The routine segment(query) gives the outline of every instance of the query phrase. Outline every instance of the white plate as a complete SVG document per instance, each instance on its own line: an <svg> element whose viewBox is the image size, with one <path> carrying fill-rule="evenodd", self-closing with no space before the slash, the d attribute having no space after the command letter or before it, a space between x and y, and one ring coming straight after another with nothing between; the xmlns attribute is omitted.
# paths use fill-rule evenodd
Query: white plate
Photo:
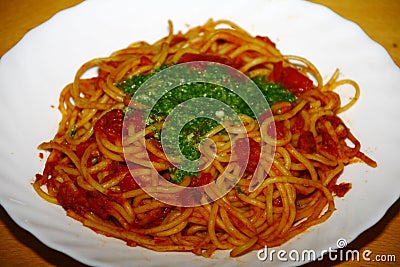
<svg viewBox="0 0 400 267"><path fill-rule="evenodd" d="M195 266L217 265L222 266L245 265L251 262L253 266L268 264L258 260L255 252L238 259L229 259L228 253L218 253L211 259L204 259L188 253L156 253L145 249L127 247L123 241L98 235L66 216L62 208L47 203L38 197L31 186L35 174L42 171L44 161L39 159L36 147L40 142L51 139L56 131L60 116L57 109L59 93L65 84L71 82L78 67L91 58L105 56L138 40L155 41L167 34L167 20L171 19L177 29L186 31L187 27L202 24L209 18L233 20L251 33L270 36L284 54L294 54L306 57L318 67L326 79L336 68L340 68L342 76L356 80L361 85L361 97L356 106L342 116L362 143L364 151L378 161L379 167L372 169L363 164L347 166L340 180L353 183L353 189L342 199L336 199L337 210L328 221L295 238L280 248L288 251L295 249L299 251L314 250L318 255L323 249L335 248L338 238L344 238L349 242L377 222L399 197L399 180L400 166L397 161L400 144L400 137L395 126L400 116L398 101L399 97L400 71L383 48L374 42L356 25L345 20L324 7L303 1L273 0L241 1L217 1L207 0L184 2L176 0L162 1L88 1L60 13L30 32L0 60L0 118L1 122L0 145L0 175L1 179L0 196L1 203L16 223L33 234L49 247L61 251L86 264L100 266L150 266L158 266L188 264ZM287 265L289 263L275 259L269 266Z"/></svg>

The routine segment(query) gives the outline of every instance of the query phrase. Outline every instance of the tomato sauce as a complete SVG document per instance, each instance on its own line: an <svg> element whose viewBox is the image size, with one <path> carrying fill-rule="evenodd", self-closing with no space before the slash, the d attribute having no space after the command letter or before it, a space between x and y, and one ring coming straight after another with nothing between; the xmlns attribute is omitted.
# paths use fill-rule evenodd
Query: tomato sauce
<svg viewBox="0 0 400 267"><path fill-rule="evenodd" d="M335 194L335 195L339 197L343 197L352 187L351 183L343 183L345 182L336 185L333 185L331 189Z"/></svg>
<svg viewBox="0 0 400 267"><path fill-rule="evenodd" d="M248 140L248 146L246 144L246 140L245 139L241 139L237 140L234 147L233 148L234 152L233 153L240 157L237 161L239 163L248 161L247 162L247 163L245 171L249 173L254 173L258 165L259 160L261 152L261 148L260 144L255 141L254 139L250 138ZM248 153L248 159L243 156L247 155ZM249 150L248 152L247 150L246 152L247 146Z"/></svg>
<svg viewBox="0 0 400 267"><path fill-rule="evenodd" d="M274 82L281 83L284 87L288 89L294 94L298 96L314 88L313 83L310 79L295 68L291 67L284 67L282 61L274 63L274 67L272 72L269 76L269 80Z"/></svg>
<svg viewBox="0 0 400 267"><path fill-rule="evenodd" d="M92 212L96 215L103 219L107 219L111 216L109 212L111 205L111 201L106 196L101 193L97 191L87 191L81 188L74 189L71 182L65 182L60 185L58 194L57 199L61 206L65 209L71 209L75 212L83 216L86 212Z"/></svg>
<svg viewBox="0 0 400 267"><path fill-rule="evenodd" d="M136 218L136 219L133 224L134 226L146 229L158 226L162 223L166 216L170 213L171 209L171 208L167 207L163 207L161 208L157 208L140 215L144 215L139 217L142 217L140 218Z"/></svg>
<svg viewBox="0 0 400 267"><path fill-rule="evenodd" d="M114 143L119 142L117 141L121 142L122 136L122 130L124 119L124 113L122 110L118 109L114 109L108 112L99 119L94 126L94 131L97 132L105 134L108 140Z"/></svg>
<svg viewBox="0 0 400 267"><path fill-rule="evenodd" d="M276 47L276 44L272 41L271 40L269 37L265 36L263 36L257 35L255 38L262 41L268 45L271 46Z"/></svg>
<svg viewBox="0 0 400 267"><path fill-rule="evenodd" d="M200 172L198 176L194 176L191 178L190 187L198 187L209 184L210 183L214 180L214 178L211 173L205 172Z"/></svg>
<svg viewBox="0 0 400 267"><path fill-rule="evenodd" d="M301 133L298 140L298 147L306 153L311 154L311 153L315 153L317 150L317 145L314 137L311 131L305 131Z"/></svg>
<svg viewBox="0 0 400 267"><path fill-rule="evenodd" d="M92 137L87 140L77 145L76 150L76 154L79 158L83 158L82 157L85 151L91 144L95 143L95 139L96 138Z"/></svg>

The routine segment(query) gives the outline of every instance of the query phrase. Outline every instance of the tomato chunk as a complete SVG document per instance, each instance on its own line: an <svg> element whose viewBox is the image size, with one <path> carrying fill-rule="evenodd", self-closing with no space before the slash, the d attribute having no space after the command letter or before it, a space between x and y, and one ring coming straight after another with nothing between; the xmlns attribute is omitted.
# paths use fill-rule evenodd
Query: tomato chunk
<svg viewBox="0 0 400 267"><path fill-rule="evenodd" d="M315 140L313 135L311 131L305 131L300 134L298 142L298 147L301 149L305 152L311 154L309 153L313 153L317 151L317 148Z"/></svg>
<svg viewBox="0 0 400 267"><path fill-rule="evenodd" d="M122 137L122 128L124 120L124 112L119 109L115 109L108 112L99 119L94 126L94 131L97 132L104 133L109 141L115 142L117 141L121 141Z"/></svg>
<svg viewBox="0 0 400 267"><path fill-rule="evenodd" d="M77 213L83 216L87 212L92 212L98 216L103 219L108 219L110 216L111 201L104 195L97 191L87 191L80 188L74 189L71 182L65 182L60 185L58 194L57 199L61 206L65 209L71 209Z"/></svg>
<svg viewBox="0 0 400 267"><path fill-rule="evenodd" d="M195 176L191 178L191 181L189 186L193 187L197 187L201 186L206 185L213 181L214 178L211 173L206 172L202 172L197 176Z"/></svg>
<svg viewBox="0 0 400 267"><path fill-rule="evenodd" d="M296 95L300 95L309 90L313 89L313 83L310 79L295 68L289 66L284 68L282 60L281 62L274 63L274 67L272 72L269 76L269 80L278 83L282 84L282 86L286 88Z"/></svg>

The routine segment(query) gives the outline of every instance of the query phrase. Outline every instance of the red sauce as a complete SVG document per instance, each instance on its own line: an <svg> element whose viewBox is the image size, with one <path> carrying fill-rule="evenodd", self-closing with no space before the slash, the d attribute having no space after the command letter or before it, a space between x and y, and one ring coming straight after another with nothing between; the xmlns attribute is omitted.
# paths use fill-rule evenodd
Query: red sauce
<svg viewBox="0 0 400 267"><path fill-rule="evenodd" d="M283 139L286 135L286 129L284 123L281 121L275 121L275 127L276 135L276 139L279 140ZM273 136L272 132L270 135L271 136Z"/></svg>
<svg viewBox="0 0 400 267"><path fill-rule="evenodd" d="M111 201L105 196L97 191L87 191L79 187L76 191L72 186L72 182L65 182L60 185L58 194L57 199L61 206L65 209L71 209L78 214L83 215L88 212L92 212L96 215L103 219L107 219L111 216L109 212Z"/></svg>
<svg viewBox="0 0 400 267"><path fill-rule="evenodd" d="M338 145L329 134L329 133L322 131L320 133L322 140L319 146L319 149L328 153L333 156L338 157L339 155L338 149Z"/></svg>
<svg viewBox="0 0 400 267"><path fill-rule="evenodd" d="M336 129L340 124L343 128L343 130L339 132L336 132L338 138L343 138L347 137L348 133L348 129L347 128L341 119L337 116L325 116L318 120L318 123L324 123L325 121L329 121L333 128Z"/></svg>
<svg viewBox="0 0 400 267"><path fill-rule="evenodd" d="M134 178L129 173L125 175L124 179L120 181L119 185L122 192L126 192L134 190L141 188L140 187L136 182Z"/></svg>
<svg viewBox="0 0 400 267"><path fill-rule="evenodd" d="M317 150L317 148L315 140L313 135L311 131L305 131L301 133L298 140L298 147L305 152L310 154L316 152Z"/></svg>
<svg viewBox="0 0 400 267"><path fill-rule="evenodd" d="M342 182L342 183L332 186L331 190L335 193L335 195L339 197L343 197L352 187L351 183L346 183Z"/></svg>
<svg viewBox="0 0 400 267"><path fill-rule="evenodd" d="M96 82L97 87L101 81L105 83L107 76L108 78L109 72L102 70L104 69L99 69L98 77L91 78ZM122 63L119 61L110 61L106 63L108 64L107 65L111 66L115 68L119 66Z"/></svg>
<svg viewBox="0 0 400 267"><path fill-rule="evenodd" d="M305 122L303 118L304 117L299 116L295 116L291 121L291 130L292 134L300 133L302 132L304 128Z"/></svg>
<svg viewBox="0 0 400 267"><path fill-rule="evenodd" d="M290 103L286 102L285 105L281 105L275 112L275 114L284 114L292 110L292 107ZM277 103L279 103L278 101Z"/></svg>
<svg viewBox="0 0 400 267"><path fill-rule="evenodd" d="M249 138L250 152L249 159L248 163L246 167L246 171L250 173L254 173L257 167L259 160L261 152L261 148L260 144L253 140L254 139Z"/></svg>
<svg viewBox="0 0 400 267"><path fill-rule="evenodd" d="M175 35L170 42L170 46L174 46L174 45L187 40L188 39L184 36Z"/></svg>
<svg viewBox="0 0 400 267"><path fill-rule="evenodd" d="M145 121L142 112L139 110L135 110L135 112L134 113L129 115L125 120L126 120L126 124L124 124L124 126L123 130L126 135L127 133L128 127L133 126L135 130L135 132L138 132L144 129L145 127Z"/></svg>
<svg viewBox="0 0 400 267"><path fill-rule="evenodd" d="M250 173L254 173L257 167L259 160L261 152L261 145L251 138L248 139L249 151L244 151L247 149L246 140L244 139L240 139L235 142L235 145L233 149L234 150L234 154L239 156L238 162L245 162L247 161L246 169L245 170ZM249 156L247 160L244 156L248 154L249 152Z"/></svg>
<svg viewBox="0 0 400 267"><path fill-rule="evenodd" d="M114 179L122 175L125 177L119 182L119 184L121 192L125 192L133 190L138 189L140 188L133 177L132 177L129 169L127 165L120 163L115 163L117 164L112 164L110 167L110 174L103 178L102 182L106 182L110 180Z"/></svg>
<svg viewBox="0 0 400 267"><path fill-rule="evenodd" d="M202 172L197 176L195 176L191 178L190 187L197 187L209 184L210 183L214 180L214 178L211 173L206 172Z"/></svg>
<svg viewBox="0 0 400 267"><path fill-rule="evenodd" d="M157 208L147 212L143 214L142 219L136 218L134 224L137 227L145 228L145 229L158 226L162 223L166 216L170 213L171 209L171 208L167 207L163 207L161 208Z"/></svg>
<svg viewBox="0 0 400 267"><path fill-rule="evenodd" d="M76 155L80 158L82 157L85 151L91 144L95 143L95 141L94 137L92 137L87 140L77 145L76 150Z"/></svg>
<svg viewBox="0 0 400 267"><path fill-rule="evenodd" d="M274 207L281 207L283 206L282 199L280 196L278 197L274 199L273 199L272 203Z"/></svg>
<svg viewBox="0 0 400 267"><path fill-rule="evenodd" d="M105 134L108 140L115 143L118 141L121 142L122 130L122 128L124 120L124 112L119 109L115 109L108 112L98 120L94 126L94 130L95 132L99 132Z"/></svg>
<svg viewBox="0 0 400 267"><path fill-rule="evenodd" d="M257 39L262 41L267 44L271 46L276 47L276 44L270 40L271 39L265 36L259 36L259 35L255 37Z"/></svg>
<svg viewBox="0 0 400 267"><path fill-rule="evenodd" d="M152 65L153 63L148 57L144 56L143 55L140 59L140 64L141 66Z"/></svg>
<svg viewBox="0 0 400 267"><path fill-rule="evenodd" d="M290 90L294 95L300 95L313 88L313 82L306 76L300 72L296 68L290 67L283 67L283 63L282 61L274 63L274 67L272 72L269 76L269 80L278 83L282 84L282 86Z"/></svg>

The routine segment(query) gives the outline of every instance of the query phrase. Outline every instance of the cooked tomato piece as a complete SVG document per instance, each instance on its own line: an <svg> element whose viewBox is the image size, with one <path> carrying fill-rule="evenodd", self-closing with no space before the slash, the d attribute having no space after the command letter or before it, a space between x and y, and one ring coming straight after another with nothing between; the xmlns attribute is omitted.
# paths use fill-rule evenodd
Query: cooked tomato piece
<svg viewBox="0 0 400 267"><path fill-rule="evenodd" d="M310 154L316 152L317 148L316 149L316 144L315 139L311 131L305 131L301 133L298 140L298 147L305 152Z"/></svg>
<svg viewBox="0 0 400 267"><path fill-rule="evenodd" d="M189 186L194 187L199 187L205 185L206 185L212 182L214 178L211 173L206 172L202 172L197 176L195 176L191 178L191 181Z"/></svg>
<svg viewBox="0 0 400 267"><path fill-rule="evenodd" d="M114 109L108 112L99 119L94 126L94 131L96 132L100 132L105 134L108 140L115 143L117 141L121 141L122 133L122 128L124 120L124 113L122 110L118 109Z"/></svg>
<svg viewBox="0 0 400 267"><path fill-rule="evenodd" d="M267 44L271 46L276 47L276 44L272 41L271 40L269 37L265 36L261 36L257 35L255 38L262 41Z"/></svg>
<svg viewBox="0 0 400 267"><path fill-rule="evenodd" d="M300 95L309 90L313 88L313 83L310 79L295 68L289 66L284 68L282 60L281 62L274 63L274 67L272 72L269 76L269 80L278 83L282 84L282 86L286 88L296 95Z"/></svg>
<svg viewBox="0 0 400 267"><path fill-rule="evenodd" d="M110 216L109 210L111 206L111 201L104 195L97 191L87 191L81 188L74 189L71 182L65 182L60 185L58 194L57 199L61 206L65 209L71 209L78 214L83 215L87 212L92 212L96 215L103 219L108 219Z"/></svg>
<svg viewBox="0 0 400 267"><path fill-rule="evenodd" d="M343 197L352 187L352 185L353 184L349 183L342 182L342 183L335 185L330 189L335 193L335 195L339 197Z"/></svg>

